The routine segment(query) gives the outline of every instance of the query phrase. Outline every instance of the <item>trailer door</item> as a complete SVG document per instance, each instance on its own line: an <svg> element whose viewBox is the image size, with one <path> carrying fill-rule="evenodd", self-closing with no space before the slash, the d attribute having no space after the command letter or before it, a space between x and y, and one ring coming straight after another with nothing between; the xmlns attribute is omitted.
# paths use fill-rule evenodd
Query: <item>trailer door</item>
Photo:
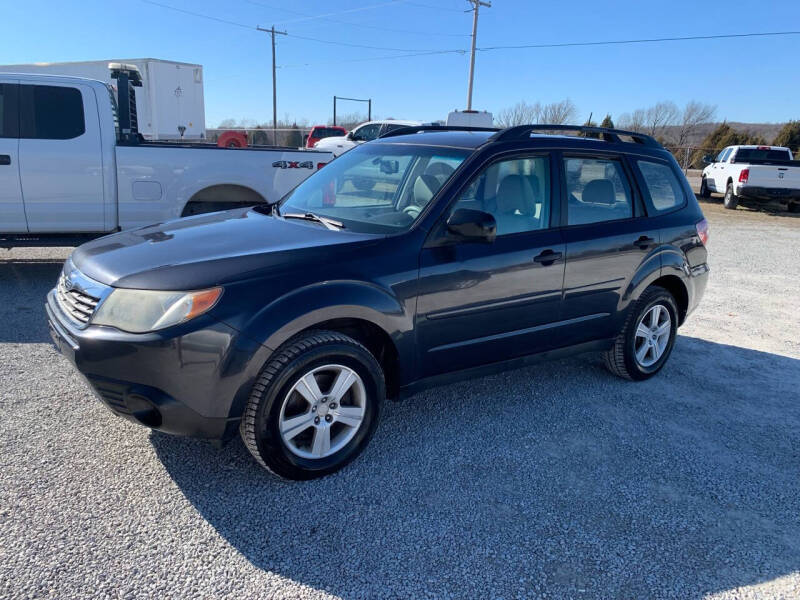
<svg viewBox="0 0 800 600"><path fill-rule="evenodd" d="M19 176L18 131L18 85L14 83L0 83L0 233L24 233L28 231L25 215Z"/></svg>
<svg viewBox="0 0 800 600"><path fill-rule="evenodd" d="M20 176L29 231L33 233L58 232L104 232L104 195L102 149L97 105L93 90L88 86L53 82L46 85L20 85L20 135L19 146Z"/></svg>

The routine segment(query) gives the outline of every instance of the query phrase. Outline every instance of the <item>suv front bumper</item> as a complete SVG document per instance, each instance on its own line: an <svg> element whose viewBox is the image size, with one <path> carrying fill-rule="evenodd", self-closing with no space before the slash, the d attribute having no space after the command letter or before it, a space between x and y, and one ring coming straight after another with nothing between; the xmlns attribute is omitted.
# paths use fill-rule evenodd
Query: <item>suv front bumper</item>
<svg viewBox="0 0 800 600"><path fill-rule="evenodd" d="M115 414L148 427L169 433L216 440L228 439L235 434L250 390L267 353L266 348L239 335L237 331L206 314L188 323L159 332L144 334L132 334L102 326L90 326L80 330L65 317L51 290L45 305L51 337L56 347L85 378L98 398Z"/></svg>

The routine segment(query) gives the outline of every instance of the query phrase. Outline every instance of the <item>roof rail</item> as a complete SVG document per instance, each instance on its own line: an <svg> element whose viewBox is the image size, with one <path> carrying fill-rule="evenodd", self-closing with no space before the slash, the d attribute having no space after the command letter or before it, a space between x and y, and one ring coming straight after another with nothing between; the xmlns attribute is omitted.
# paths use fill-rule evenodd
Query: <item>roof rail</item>
<svg viewBox="0 0 800 600"><path fill-rule="evenodd" d="M501 130L497 128L458 126L430 125L421 125L419 126L407 126L387 132L379 136L379 139L432 131L471 131L492 132L501 133Z"/></svg>
<svg viewBox="0 0 800 600"><path fill-rule="evenodd" d="M630 137L634 142L645 146L662 148L662 146L656 139L648 135L637 132L599 127L568 125L540 124L522 125L507 128L500 131L490 138L491 142L518 140L529 137L532 132L575 132L596 134L606 142L615 143L628 143L620 137Z"/></svg>

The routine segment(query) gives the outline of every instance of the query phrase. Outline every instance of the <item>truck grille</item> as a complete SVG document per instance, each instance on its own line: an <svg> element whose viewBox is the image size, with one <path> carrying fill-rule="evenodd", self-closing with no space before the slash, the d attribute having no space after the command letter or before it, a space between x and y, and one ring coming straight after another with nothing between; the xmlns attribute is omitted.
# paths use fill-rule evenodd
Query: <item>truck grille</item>
<svg viewBox="0 0 800 600"><path fill-rule="evenodd" d="M59 306L66 315L79 325L86 325L92 316L100 299L75 289L70 289L67 285L67 278L62 274L59 278L56 290L56 295Z"/></svg>

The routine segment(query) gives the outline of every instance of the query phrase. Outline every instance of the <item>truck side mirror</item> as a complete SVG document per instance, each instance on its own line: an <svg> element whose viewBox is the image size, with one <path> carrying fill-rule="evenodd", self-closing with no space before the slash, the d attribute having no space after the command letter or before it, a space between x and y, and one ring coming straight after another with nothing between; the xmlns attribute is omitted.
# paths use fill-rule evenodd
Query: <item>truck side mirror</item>
<svg viewBox="0 0 800 600"><path fill-rule="evenodd" d="M707 164L711 164L714 162L714 158L709 154L705 154L702 159L703 163Z"/></svg>

